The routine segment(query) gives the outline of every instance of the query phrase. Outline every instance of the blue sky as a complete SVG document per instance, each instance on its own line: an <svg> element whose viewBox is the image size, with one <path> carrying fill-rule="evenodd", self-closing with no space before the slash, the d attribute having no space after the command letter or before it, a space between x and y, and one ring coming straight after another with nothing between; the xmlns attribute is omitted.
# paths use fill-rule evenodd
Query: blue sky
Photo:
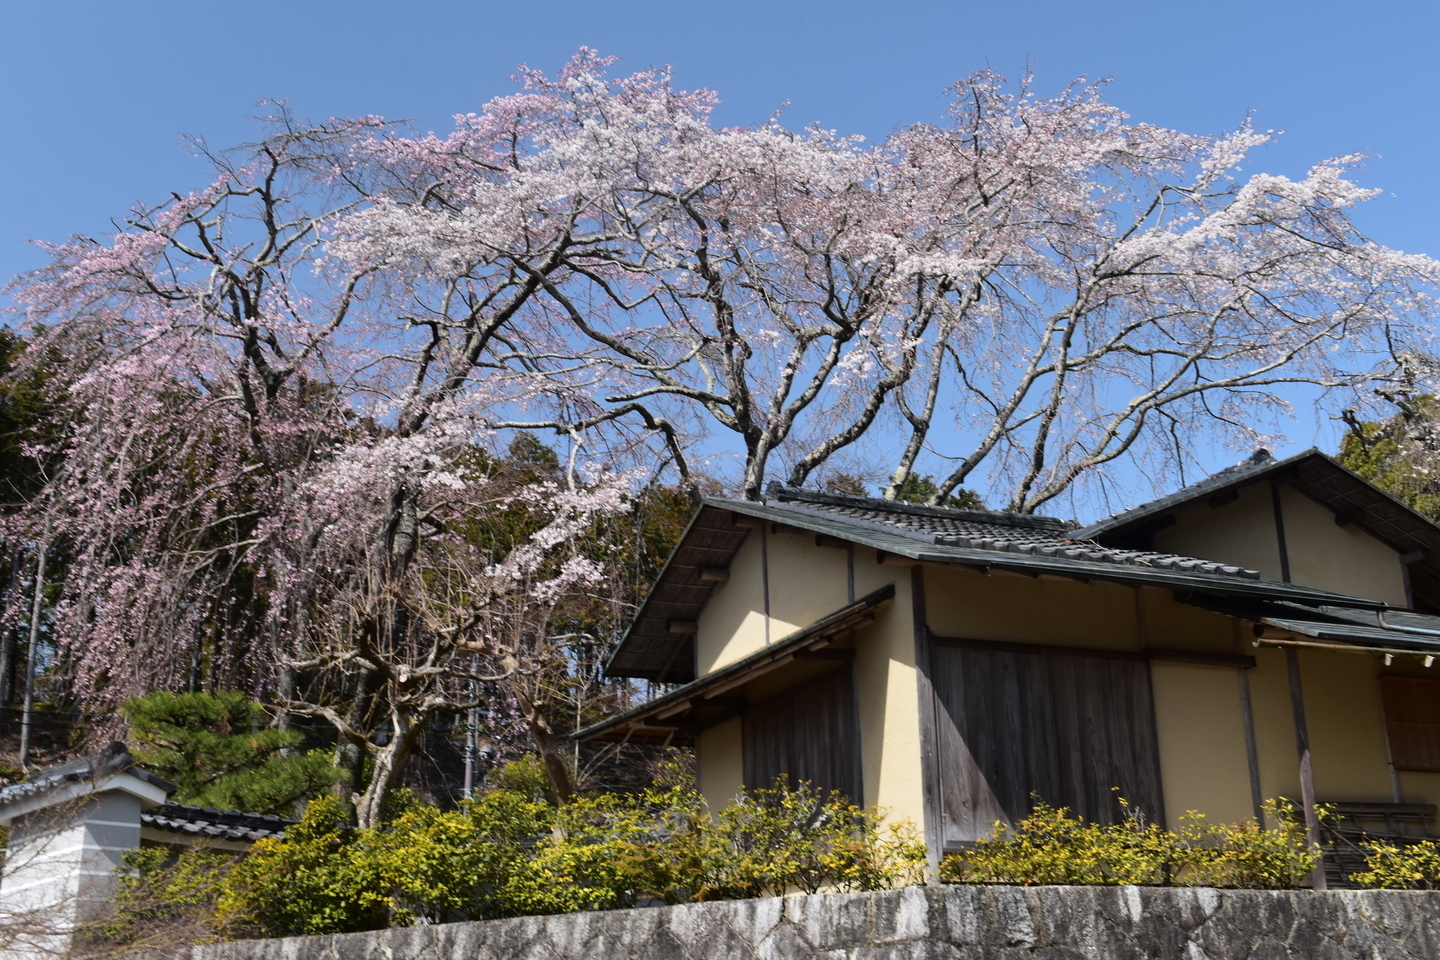
<svg viewBox="0 0 1440 960"><path fill-rule="evenodd" d="M1041 91L1053 91L1077 75L1113 77L1112 99L1138 119L1203 134L1233 127L1252 111L1259 126L1290 131L1248 165L1249 170L1298 175L1315 160L1363 150L1377 155L1361 179L1388 192L1358 217L1374 240L1403 250L1440 255L1440 179L1437 168L1436 96L1440 93L1440 4L1373 0L1367 4L1270 0L1180 4L1168 0L1022 3L733 0L725 4L528 2L260 0L237 5L156 0L0 0L0 101L5 133L0 165L0 278L40 263L25 238L60 240L73 233L101 233L136 200L154 201L205 182L205 166L184 152L179 134L199 134L218 147L246 140L254 131L245 121L262 98L286 98L301 116L372 114L415 119L422 128L445 130L451 113L477 110L487 99L513 89L507 79L520 62L552 70L582 43L624 58L619 69L671 62L681 86L715 88L723 98L722 123L755 124L783 105L788 125L814 123L875 139L908 122L939 120L946 84L986 65L1014 77L1033 63ZM1296 430L1295 450L1330 436L1330 425L1304 423Z"/></svg>

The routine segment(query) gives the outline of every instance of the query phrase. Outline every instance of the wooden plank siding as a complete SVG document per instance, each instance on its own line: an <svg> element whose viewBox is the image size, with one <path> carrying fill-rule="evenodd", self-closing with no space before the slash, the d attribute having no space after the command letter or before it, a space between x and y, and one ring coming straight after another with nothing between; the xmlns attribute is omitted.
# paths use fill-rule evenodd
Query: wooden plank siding
<svg viewBox="0 0 1440 960"><path fill-rule="evenodd" d="M936 720L947 847L989 834L996 819L1014 824L1032 809L1033 796L1094 822L1114 823L1124 816L1114 789L1149 819L1162 823L1164 815L1148 663L1141 657L1089 656L1058 652L1057 648L969 644L937 638L931 651L932 681L937 701Z"/></svg>
<svg viewBox="0 0 1440 960"><path fill-rule="evenodd" d="M1440 772L1440 680L1386 676L1380 679L1385 720L1394 767L1400 770Z"/></svg>
<svg viewBox="0 0 1440 960"><path fill-rule="evenodd" d="M807 781L821 791L838 790L857 804L862 802L859 731L853 672L849 665L748 707L742 719L743 784L750 789L772 787L777 776L786 775L792 785Z"/></svg>

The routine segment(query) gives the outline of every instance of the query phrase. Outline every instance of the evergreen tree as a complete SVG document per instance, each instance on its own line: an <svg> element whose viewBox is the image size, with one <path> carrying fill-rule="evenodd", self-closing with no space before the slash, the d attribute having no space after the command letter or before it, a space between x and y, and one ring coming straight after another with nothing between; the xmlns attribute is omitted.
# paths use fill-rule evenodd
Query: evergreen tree
<svg viewBox="0 0 1440 960"><path fill-rule="evenodd" d="M177 785L176 802L262 813L291 814L296 802L322 792L339 778L329 749L299 750L304 737L298 731L267 726L267 712L238 691L211 694L158 692L127 701L121 709L130 725L130 743L140 765Z"/></svg>
<svg viewBox="0 0 1440 960"><path fill-rule="evenodd" d="M1343 438L1336 460L1428 518L1440 521L1440 474L1434 469L1440 449L1440 406L1434 396L1416 395L1395 400L1401 411L1382 422L1361 421L1348 410L1344 418L1350 429Z"/></svg>
<svg viewBox="0 0 1440 960"><path fill-rule="evenodd" d="M930 503L938 491L938 487L932 476L911 473L896 491L895 499L899 501L923 504ZM954 493L945 498L938 505L951 508L979 510L986 509L984 502L976 492L965 488L957 488Z"/></svg>

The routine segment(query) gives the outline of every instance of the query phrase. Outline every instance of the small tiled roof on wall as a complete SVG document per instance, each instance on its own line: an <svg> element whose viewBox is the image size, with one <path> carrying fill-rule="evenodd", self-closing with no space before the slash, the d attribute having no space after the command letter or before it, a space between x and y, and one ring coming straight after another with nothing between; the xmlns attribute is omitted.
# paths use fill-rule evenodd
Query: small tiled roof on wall
<svg viewBox="0 0 1440 960"><path fill-rule="evenodd" d="M299 821L293 819L270 815L233 811L171 803L166 803L144 811L141 816L142 826L192 839L209 839L251 842L265 838L283 836L285 829Z"/></svg>

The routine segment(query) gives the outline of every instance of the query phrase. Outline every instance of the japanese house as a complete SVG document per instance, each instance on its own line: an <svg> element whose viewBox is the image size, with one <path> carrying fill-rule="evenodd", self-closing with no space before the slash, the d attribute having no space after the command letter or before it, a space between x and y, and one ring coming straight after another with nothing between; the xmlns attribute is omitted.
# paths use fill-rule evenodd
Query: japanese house
<svg viewBox="0 0 1440 960"><path fill-rule="evenodd" d="M1340 803L1342 815L1376 833L1426 834L1440 793L1440 633L1440 528L1316 450L1278 461L1264 453L1178 492L1086 527L1045 517L931 507L773 487L761 503L706 499L611 660L609 674L676 686L634 709L581 730L578 738L696 746L701 789L714 809L744 786L768 786L778 773L836 790L922 827L933 858L1026 815L1034 795L1096 821L1121 817L1115 789L1152 819L1171 824L1190 809L1227 822L1259 815L1262 799L1277 797Z"/></svg>

